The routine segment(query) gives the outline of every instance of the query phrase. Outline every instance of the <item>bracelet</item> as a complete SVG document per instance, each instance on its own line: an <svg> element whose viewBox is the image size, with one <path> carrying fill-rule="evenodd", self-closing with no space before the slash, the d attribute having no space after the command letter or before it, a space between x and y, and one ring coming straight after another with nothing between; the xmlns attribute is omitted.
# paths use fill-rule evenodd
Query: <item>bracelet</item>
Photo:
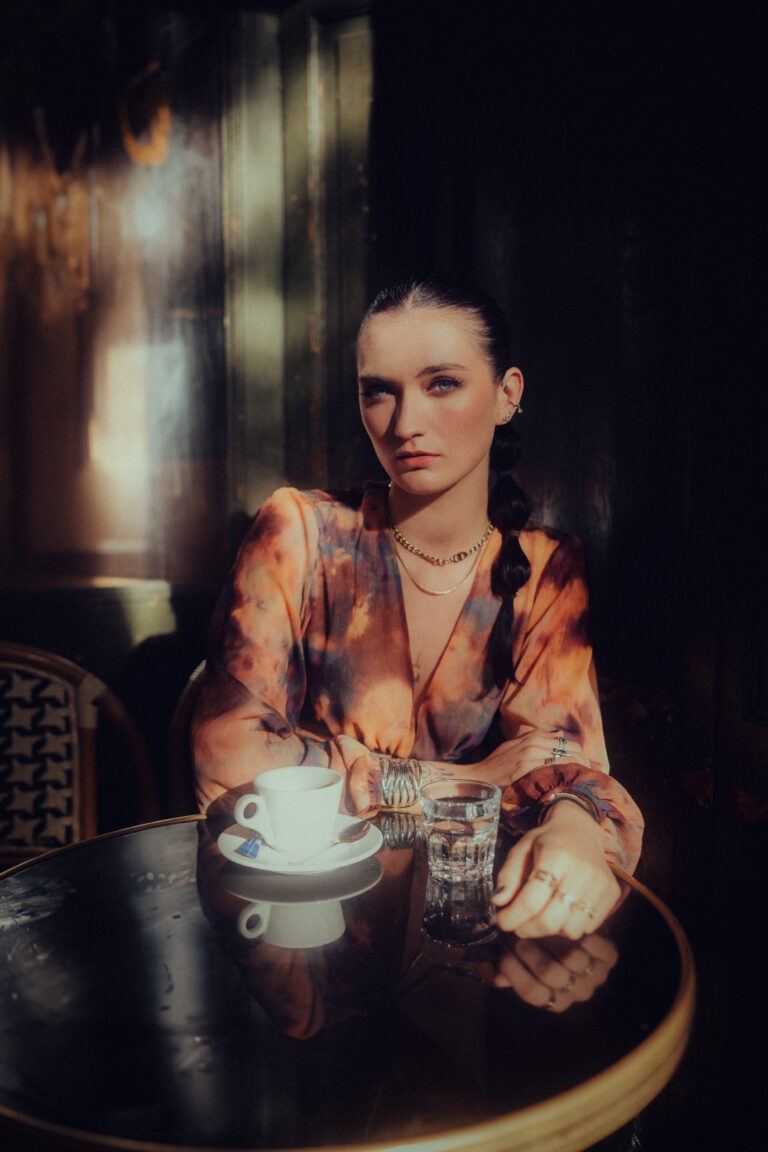
<svg viewBox="0 0 768 1152"><path fill-rule="evenodd" d="M599 809L589 798L580 794L565 792L558 792L552 794L540 807L537 824L541 825L549 810L559 802L566 801L576 804L586 812L599 824L601 823Z"/></svg>
<svg viewBox="0 0 768 1152"><path fill-rule="evenodd" d="M384 846L393 849L411 848L422 840L424 835L421 823L417 816L406 812L395 811L381 816L379 820L379 825L383 838Z"/></svg>
<svg viewBox="0 0 768 1152"><path fill-rule="evenodd" d="M392 809L408 808L414 805L418 798L422 774L421 763L415 758L402 758L380 754L376 754L382 774L382 797L384 807Z"/></svg>

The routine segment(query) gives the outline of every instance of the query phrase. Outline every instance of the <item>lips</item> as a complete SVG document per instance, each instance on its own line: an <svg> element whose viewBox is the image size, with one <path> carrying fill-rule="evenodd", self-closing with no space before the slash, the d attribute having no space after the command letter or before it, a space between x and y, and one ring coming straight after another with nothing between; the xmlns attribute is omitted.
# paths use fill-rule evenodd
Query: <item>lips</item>
<svg viewBox="0 0 768 1152"><path fill-rule="evenodd" d="M397 458L398 462L410 467L427 465L428 463L436 458L436 454L423 452L405 452L397 454Z"/></svg>

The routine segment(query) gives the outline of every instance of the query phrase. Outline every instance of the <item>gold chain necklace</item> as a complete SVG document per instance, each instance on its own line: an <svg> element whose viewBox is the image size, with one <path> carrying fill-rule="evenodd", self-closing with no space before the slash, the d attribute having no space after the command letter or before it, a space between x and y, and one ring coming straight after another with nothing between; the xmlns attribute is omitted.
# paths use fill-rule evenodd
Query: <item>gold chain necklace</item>
<svg viewBox="0 0 768 1152"><path fill-rule="evenodd" d="M415 586L424 593L434 596L443 596L451 594L460 588L469 578L479 563L481 553L479 550L476 556L465 575L454 585L447 589L441 590L430 589L421 583L416 577L407 564L403 556L396 553L397 558L405 571Z"/></svg>
<svg viewBox="0 0 768 1152"><path fill-rule="evenodd" d="M397 543L410 552L436 566L443 566L460 562L479 551L489 538L493 530L493 524L489 522L483 536L469 548L458 552L447 558L440 558L425 552L405 538L399 529L391 520L388 515L390 529Z"/></svg>

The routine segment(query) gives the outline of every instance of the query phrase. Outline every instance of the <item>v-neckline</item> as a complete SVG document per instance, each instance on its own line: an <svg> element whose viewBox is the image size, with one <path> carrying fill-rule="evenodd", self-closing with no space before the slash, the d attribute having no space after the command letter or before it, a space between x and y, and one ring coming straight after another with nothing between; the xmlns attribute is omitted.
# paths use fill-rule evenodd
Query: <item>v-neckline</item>
<svg viewBox="0 0 768 1152"><path fill-rule="evenodd" d="M394 571L398 595L400 619L411 685L413 728L415 738L417 734L418 718L425 698L444 664L447 653L462 624L467 611L467 606L475 597L475 593L481 573L485 572L488 561L488 553L495 538L496 528L487 541L469 584L469 588L438 658L429 676L421 688L417 700L411 637L406 609L403 581L394 541L385 518L384 526L387 542L387 554L390 570Z"/></svg>

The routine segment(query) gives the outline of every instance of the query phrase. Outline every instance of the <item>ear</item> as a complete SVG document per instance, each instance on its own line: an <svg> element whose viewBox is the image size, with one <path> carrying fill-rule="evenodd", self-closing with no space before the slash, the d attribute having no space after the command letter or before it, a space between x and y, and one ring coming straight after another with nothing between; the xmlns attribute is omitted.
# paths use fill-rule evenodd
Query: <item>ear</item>
<svg viewBox="0 0 768 1152"><path fill-rule="evenodd" d="M522 373L517 367L511 367L505 373L498 391L496 424L507 423L520 409L519 407L524 388L524 382Z"/></svg>

